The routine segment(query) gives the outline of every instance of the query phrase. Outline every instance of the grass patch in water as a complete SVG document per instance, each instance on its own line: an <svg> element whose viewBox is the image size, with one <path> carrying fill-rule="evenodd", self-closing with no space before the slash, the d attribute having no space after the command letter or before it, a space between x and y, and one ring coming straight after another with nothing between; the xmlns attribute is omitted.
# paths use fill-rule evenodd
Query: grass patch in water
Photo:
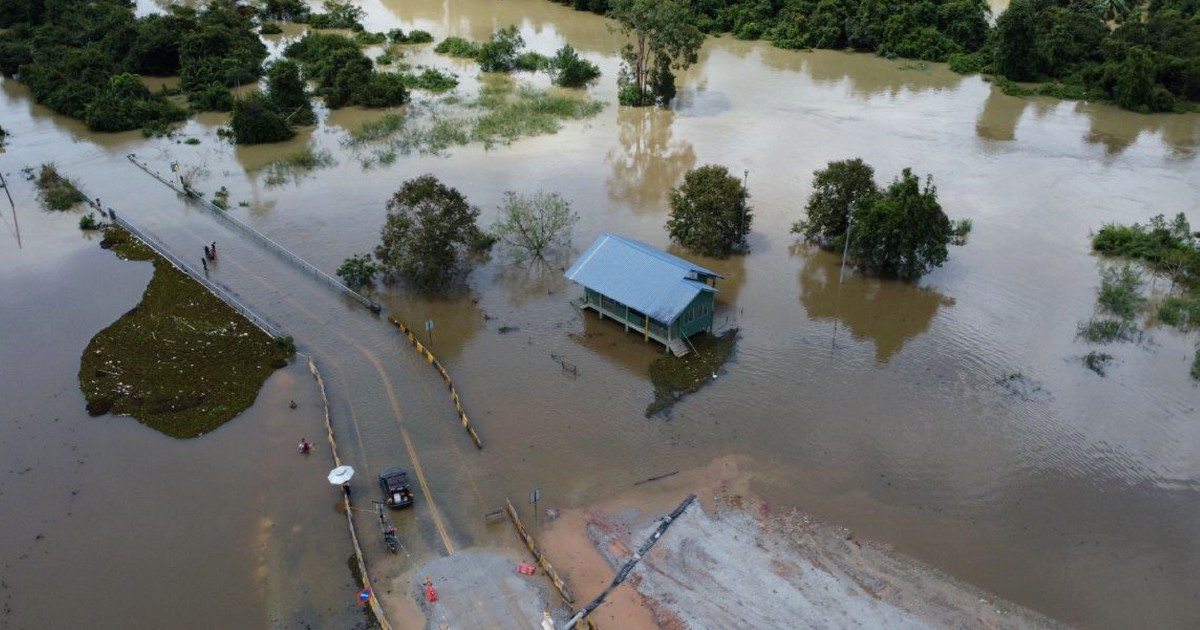
<svg viewBox="0 0 1200 630"><path fill-rule="evenodd" d="M314 151L310 149L305 149L285 156L270 163L265 170L264 183L268 186L278 186L290 182L297 182L310 172L317 169L331 166L337 163L330 152L326 150Z"/></svg>
<svg viewBox="0 0 1200 630"><path fill-rule="evenodd" d="M50 210L66 211L70 209L79 203L85 201L74 182L60 174L52 161L41 165L38 174L34 180L38 191L38 196L43 205Z"/></svg>
<svg viewBox="0 0 1200 630"><path fill-rule="evenodd" d="M1114 359L1111 354L1092 351L1083 357L1082 361L1085 367L1102 377L1106 375L1106 369Z"/></svg>
<svg viewBox="0 0 1200 630"><path fill-rule="evenodd" d="M278 368L285 366L290 355L285 345L277 343L200 285L125 231L109 227L100 246L113 249L124 260L150 260L156 270L138 305L92 338L82 356L79 377L90 415L129 415L152 428L175 438L195 437L214 430L253 404L264 381Z"/></svg>
<svg viewBox="0 0 1200 630"><path fill-rule="evenodd" d="M649 417L669 408L686 394L697 391L706 384L711 381L734 351L738 334L737 328L718 336L704 335L691 340L696 350L682 357L667 355L655 361L650 367L650 375L654 388L655 399L646 409L645 415Z"/></svg>
<svg viewBox="0 0 1200 630"><path fill-rule="evenodd" d="M1168 325L1184 330L1200 327L1200 294L1173 295L1166 297L1159 305L1157 314L1160 321Z"/></svg>
<svg viewBox="0 0 1200 630"><path fill-rule="evenodd" d="M1094 318L1079 325L1077 335L1093 343L1106 344L1123 341L1135 341L1140 339L1142 333L1132 322L1111 318Z"/></svg>
<svg viewBox="0 0 1200 630"><path fill-rule="evenodd" d="M500 144L508 144L521 137L554 133L559 130L562 119L579 119L593 116L604 108L603 103L536 89L530 86L519 86L504 78L484 83L478 96L467 102L456 94L412 103L406 116L391 113L377 121L366 123L351 133L345 144L352 146L387 143L388 147L361 159L365 169L395 159L388 151L439 155L451 147L479 140L488 150Z"/></svg>
<svg viewBox="0 0 1200 630"><path fill-rule="evenodd" d="M521 137L557 133L562 119L580 119L593 116L603 109L603 103L592 100L583 100L565 95L555 94L526 86L515 89L509 83L499 83L491 85L485 85L474 105L488 111L477 120L472 131L472 138L483 143L487 149L499 144L508 144Z"/></svg>
<svg viewBox="0 0 1200 630"><path fill-rule="evenodd" d="M1142 281L1142 274L1128 264L1120 267L1114 266L1108 266L1101 270L1101 284L1097 298L1098 305L1104 310L1124 320L1131 320L1139 313L1146 303L1146 299L1140 292Z"/></svg>
<svg viewBox="0 0 1200 630"><path fill-rule="evenodd" d="M405 116L397 113L390 113L377 120L364 122L359 128L350 132L349 144L354 145L384 139L403 128L405 124Z"/></svg>

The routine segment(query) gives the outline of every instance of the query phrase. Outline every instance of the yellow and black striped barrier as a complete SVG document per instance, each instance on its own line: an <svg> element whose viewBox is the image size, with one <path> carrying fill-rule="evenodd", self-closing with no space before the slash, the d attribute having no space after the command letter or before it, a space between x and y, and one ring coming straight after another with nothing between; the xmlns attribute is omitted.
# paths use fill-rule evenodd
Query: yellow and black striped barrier
<svg viewBox="0 0 1200 630"><path fill-rule="evenodd" d="M463 427L479 450L483 448L481 440L471 424L448 372L425 345L421 342L407 326L393 316L388 319L403 334L416 349L438 372L449 389L450 396L453 401Z"/></svg>
<svg viewBox="0 0 1200 630"><path fill-rule="evenodd" d="M569 589L537 545L531 534L525 529L517 513L510 500L506 499L506 506L508 513L516 528L518 534L526 545L538 564L551 580L563 600L569 605L573 603L573 597Z"/></svg>
<svg viewBox="0 0 1200 630"><path fill-rule="evenodd" d="M308 368L318 385L323 404L327 437L333 455L335 466L342 466L331 425L331 419L328 400L323 380L312 357L308 357ZM347 521L352 540L355 556L362 579L362 586L367 589L373 594L375 590L371 584L363 554L354 525L350 503L349 496L345 494L343 498ZM376 596L371 596L367 602L370 607L380 628L384 630L392 629Z"/></svg>

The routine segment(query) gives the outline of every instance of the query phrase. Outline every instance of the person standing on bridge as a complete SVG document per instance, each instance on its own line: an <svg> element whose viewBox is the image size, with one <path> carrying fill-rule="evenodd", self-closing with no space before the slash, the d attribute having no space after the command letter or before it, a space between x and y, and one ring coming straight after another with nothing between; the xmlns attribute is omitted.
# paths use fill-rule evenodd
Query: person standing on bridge
<svg viewBox="0 0 1200 630"><path fill-rule="evenodd" d="M206 273L208 271L207 258L203 256L201 260L203 269Z"/></svg>
<svg viewBox="0 0 1200 630"><path fill-rule="evenodd" d="M216 242L212 241L209 247L210 251L211 251L212 259L215 260L216 258L217 253L216 248Z"/></svg>

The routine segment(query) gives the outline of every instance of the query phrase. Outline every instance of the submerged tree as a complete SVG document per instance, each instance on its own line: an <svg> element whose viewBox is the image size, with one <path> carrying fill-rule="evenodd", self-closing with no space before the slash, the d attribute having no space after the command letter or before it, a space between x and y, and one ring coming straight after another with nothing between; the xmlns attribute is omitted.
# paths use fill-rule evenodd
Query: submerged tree
<svg viewBox="0 0 1200 630"><path fill-rule="evenodd" d="M859 265L878 273L897 276L909 280L917 279L935 267L941 266L949 256L947 246L951 241L953 234L951 223L941 208L931 176L927 178L923 189L919 178L906 167L900 176L871 203L864 212L853 219L850 253Z"/></svg>
<svg viewBox="0 0 1200 630"><path fill-rule="evenodd" d="M381 243L374 252L384 274L401 278L422 290L441 290L451 285L465 268L468 252L486 249L492 242L481 233L476 223L479 213L458 190L447 186L429 174L405 182L387 203L387 216L381 232Z"/></svg>
<svg viewBox="0 0 1200 630"><path fill-rule="evenodd" d="M582 87L600 76L600 69L596 64L580 57L572 46L564 44L547 63L547 70L551 77L553 84L562 87Z"/></svg>
<svg viewBox="0 0 1200 630"><path fill-rule="evenodd" d="M282 59L270 64L267 71L268 97L275 107L290 124L302 126L313 125L316 121L308 92L298 64L292 60Z"/></svg>
<svg viewBox="0 0 1200 630"><path fill-rule="evenodd" d="M671 215L665 226L672 239L691 250L704 255L722 257L729 255L734 249L744 245L753 217L747 202L749 194L742 181L730 174L725 166L706 165L686 173L682 184L670 192Z"/></svg>
<svg viewBox="0 0 1200 630"><path fill-rule="evenodd" d="M235 103L230 123L233 138L236 144L246 145L278 142L290 139L295 136L295 130L279 112L272 101L267 96L260 94L251 94Z"/></svg>
<svg viewBox="0 0 1200 630"><path fill-rule="evenodd" d="M352 287L360 287L370 282L379 271L379 267L373 261L369 252L345 259L336 272L346 285Z"/></svg>
<svg viewBox="0 0 1200 630"><path fill-rule="evenodd" d="M852 214L865 210L880 193L873 179L874 169L859 158L854 159L830 162L825 169L815 171L813 175L813 192L805 206L806 217L793 224L790 232L802 234L805 239L831 249L841 249L844 244L844 238Z"/></svg>
<svg viewBox="0 0 1200 630"><path fill-rule="evenodd" d="M514 24L500 29L493 34L491 40L480 47L476 58L484 72L510 72L516 68L518 56L526 43Z"/></svg>
<svg viewBox="0 0 1200 630"><path fill-rule="evenodd" d="M513 254L519 262L527 259L544 260L554 251L568 248L571 243L572 230L579 217L571 208L570 203L558 193L537 192L530 196L523 196L508 190L501 206L501 217L493 227L493 233Z"/></svg>
<svg viewBox="0 0 1200 630"><path fill-rule="evenodd" d="M941 209L931 177L927 178L923 189L919 178L908 168L886 189L880 190L873 181L873 168L858 159L830 162L825 169L814 172L813 192L806 207L807 216L794 224L790 230L825 248L844 251L858 265L873 272L913 280L942 264L948 256L947 244L963 244L966 232L970 230L970 221L964 220L956 227Z"/></svg>
<svg viewBox="0 0 1200 630"><path fill-rule="evenodd" d="M656 104L667 106L675 95L673 71L685 69L696 61L698 51L704 40L704 35L695 25L696 19L690 7L680 0L615 0L607 15L618 20L623 33L632 37L634 41L623 48L621 54L624 63L618 78L619 98L622 105L641 106Z"/></svg>

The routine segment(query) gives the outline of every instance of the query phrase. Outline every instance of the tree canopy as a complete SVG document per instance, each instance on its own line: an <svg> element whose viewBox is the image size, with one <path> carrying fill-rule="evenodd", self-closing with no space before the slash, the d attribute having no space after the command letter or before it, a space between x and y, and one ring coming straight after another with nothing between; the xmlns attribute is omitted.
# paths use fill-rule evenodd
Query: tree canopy
<svg viewBox="0 0 1200 630"><path fill-rule="evenodd" d="M500 217L492 229L495 236L514 256L519 262L527 259L544 260L553 253L570 247L573 227L579 217L571 208L570 203L558 193L537 192L527 197L512 191L507 191L500 208Z"/></svg>
<svg viewBox="0 0 1200 630"><path fill-rule="evenodd" d="M806 240L818 243L830 249L842 249L851 214L863 211L872 204L880 192L874 181L874 169L859 158L830 162L825 169L814 171L813 189L805 208L806 216L792 226L792 233L801 233Z"/></svg>
<svg viewBox="0 0 1200 630"><path fill-rule="evenodd" d="M300 63L305 77L317 84L316 94L324 98L329 107L335 109L350 105L360 105L366 107L388 107L402 104L408 101L409 95L404 85L404 76L394 73L382 73L374 69L374 65L359 48L358 44L350 38L336 34L310 32L301 39L290 44L284 50L284 56Z"/></svg>
<svg viewBox="0 0 1200 630"><path fill-rule="evenodd" d="M806 207L807 216L793 225L791 232L802 234L805 239L828 249L843 249L861 267L875 273L909 279L917 279L935 267L941 266L948 257L948 245L954 242L955 228L941 208L931 176L922 188L920 179L907 167L886 189L879 189L873 181L873 168L859 159L830 162L827 168L814 172L813 193Z"/></svg>
<svg viewBox="0 0 1200 630"><path fill-rule="evenodd" d="M288 140L295 136L295 131L266 94L253 93L235 103L230 123L230 129L235 143L243 145L270 143Z"/></svg>
<svg viewBox="0 0 1200 630"><path fill-rule="evenodd" d="M580 57L572 46L564 44L547 63L546 68L551 77L553 84L562 87L582 87L600 76L600 69L596 64Z"/></svg>
<svg viewBox="0 0 1200 630"><path fill-rule="evenodd" d="M476 222L480 212L457 189L447 186L432 175L427 174L405 182L387 203L387 215L381 233L381 243L374 251L382 272L388 277L403 279L419 290L432 291L445 289L455 282L466 268L468 253L486 248L491 242L481 233Z"/></svg>
<svg viewBox="0 0 1200 630"><path fill-rule="evenodd" d="M748 204L749 194L742 181L730 174L726 167L718 165L704 165L685 174L683 183L670 192L671 214L665 226L672 239L687 248L700 254L718 257L728 256L736 248L744 246L746 236L750 231L753 215Z"/></svg>
<svg viewBox="0 0 1200 630"><path fill-rule="evenodd" d="M696 26L695 16L690 7L681 0L614 0L607 14L620 22L622 32L634 40L621 50L623 65L618 80L620 102L624 105L641 106L656 104L666 106L675 97L674 70L686 69L697 60L698 51L704 40L704 35Z"/></svg>

